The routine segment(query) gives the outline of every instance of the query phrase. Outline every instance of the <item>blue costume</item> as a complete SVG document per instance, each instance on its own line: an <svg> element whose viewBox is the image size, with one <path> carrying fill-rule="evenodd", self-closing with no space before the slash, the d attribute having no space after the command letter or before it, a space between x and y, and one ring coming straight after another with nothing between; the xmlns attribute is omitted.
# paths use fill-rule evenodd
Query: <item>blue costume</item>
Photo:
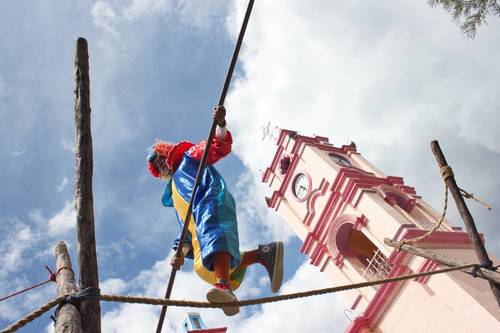
<svg viewBox="0 0 500 333"><path fill-rule="evenodd" d="M231 137L228 132L226 143L216 139L209 148L210 152L208 160L208 164L205 168L193 202L193 209L185 241L190 244L192 249L185 257L194 259L194 269L200 277L210 284L216 284L216 279L213 273L213 265L215 253L220 252L227 252L231 255L230 270L230 283L233 290L239 286L244 276L246 269L239 266L242 255L239 250L239 245L235 201L227 187L225 181L212 164L230 152L231 142ZM201 156L205 147L205 141L197 145L184 144L186 151L181 155L179 150L177 156L173 158L181 161L171 163L176 165L163 195L162 202L164 206L175 208L178 221L181 228L184 222L200 162ZM179 245L179 237L174 243L174 249Z"/></svg>

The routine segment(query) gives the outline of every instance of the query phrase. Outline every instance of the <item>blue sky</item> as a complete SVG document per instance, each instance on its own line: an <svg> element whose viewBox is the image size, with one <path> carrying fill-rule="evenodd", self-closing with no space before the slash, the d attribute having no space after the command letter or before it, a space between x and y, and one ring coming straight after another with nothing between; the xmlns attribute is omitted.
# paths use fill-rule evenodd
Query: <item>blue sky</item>
<svg viewBox="0 0 500 333"><path fill-rule="evenodd" d="M88 39L90 51L92 118L94 148L94 197L100 276L104 292L162 295L170 269L167 263L171 242L177 233L174 215L159 204L164 185L150 177L145 166L146 149L155 139L199 141L206 138L210 123L210 110L217 101L246 3L242 1L135 0L131 1L100 0L96 1L30 1L0 2L1 53L0 62L0 235L0 295L46 279L45 264L53 266L53 248L59 238L68 242L76 268L73 199L74 172L73 65L75 39L81 35ZM230 185L238 203L242 248L279 238L287 241L287 270L285 291L304 290L329 284L298 252L300 244L282 220L265 207L259 173L269 164L275 146L261 140L261 127L267 124L330 137L335 145L356 141L359 151L387 174L400 176L439 211L442 192L437 168L429 147L430 139L438 139L463 188L477 194L497 208L500 204L496 172L500 167L500 98L498 20L480 28L476 40L465 39L448 14L439 8L430 8L426 1L381 1L370 5L358 0L347 3L288 1L256 2L231 91L227 99L228 123L235 137L234 153L217 166ZM346 307L341 297L329 296L295 303L245 309L238 317L227 319L219 312L201 311L206 322L214 326L229 325L232 332L246 332L259 327L264 331L281 323L274 318L302 309L312 314L306 323L291 319L280 326L295 332L332 329L325 319L334 311L339 333L348 323L341 311ZM103 324L106 332L136 332L156 325L157 308L103 304ZM0 304L0 324L1 328L54 296L53 285ZM500 255L500 235L495 224L496 211L488 212L473 203L469 204L481 231L486 233L488 250ZM206 286L187 269L177 276L174 297L203 300ZM238 295L241 299L269 294L263 271L254 269ZM170 308L167 331L176 331L186 310ZM47 315L20 332L44 331L51 323ZM455 210L450 211L450 221L462 225Z"/></svg>

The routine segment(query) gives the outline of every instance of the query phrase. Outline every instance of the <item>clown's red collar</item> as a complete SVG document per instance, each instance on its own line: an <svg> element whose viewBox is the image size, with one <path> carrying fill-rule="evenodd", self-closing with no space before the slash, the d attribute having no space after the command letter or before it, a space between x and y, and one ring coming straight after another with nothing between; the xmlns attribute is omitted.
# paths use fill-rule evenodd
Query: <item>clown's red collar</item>
<svg viewBox="0 0 500 333"><path fill-rule="evenodd" d="M166 164L168 168L168 169L172 171L172 174L176 170L182 160L183 156L183 154L191 148L194 144L188 141L181 141L174 145L168 154L166 160Z"/></svg>

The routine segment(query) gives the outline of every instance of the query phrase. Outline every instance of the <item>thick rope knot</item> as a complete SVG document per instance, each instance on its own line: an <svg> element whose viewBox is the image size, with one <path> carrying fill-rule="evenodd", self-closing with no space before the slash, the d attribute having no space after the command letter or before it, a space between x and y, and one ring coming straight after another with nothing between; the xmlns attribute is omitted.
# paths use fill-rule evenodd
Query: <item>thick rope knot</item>
<svg viewBox="0 0 500 333"><path fill-rule="evenodd" d="M449 166L444 166L440 168L440 172L443 179L444 180L445 180L450 177L454 176L454 174L452 168Z"/></svg>
<svg viewBox="0 0 500 333"><path fill-rule="evenodd" d="M52 271L47 265L45 267L48 272L49 272L49 276L48 281L55 282L57 282L57 273Z"/></svg>
<svg viewBox="0 0 500 333"><path fill-rule="evenodd" d="M100 297L100 289L95 287L88 287L76 293L67 295L66 298L61 301L58 305L55 311L53 316L49 317L54 321L54 325L55 325L57 318L62 307L67 304L71 304L75 306L79 305L81 301L94 298L99 299Z"/></svg>
<svg viewBox="0 0 500 333"><path fill-rule="evenodd" d="M493 262L489 259L485 259L480 263L474 266L471 272L469 273L475 278L479 277L478 276L477 273L479 272L481 268L488 269L494 271L496 271L498 267L499 266L494 267L493 264Z"/></svg>
<svg viewBox="0 0 500 333"><path fill-rule="evenodd" d="M404 240L399 241L395 246L396 251L399 252L401 251L401 247L407 243L407 240L406 239L402 239Z"/></svg>
<svg viewBox="0 0 500 333"><path fill-rule="evenodd" d="M100 289L95 287L88 287L74 294L71 294L67 297L65 302L68 303L75 305L84 300L95 298L98 299L100 296Z"/></svg>
<svg viewBox="0 0 500 333"><path fill-rule="evenodd" d="M489 211L492 209L490 205L480 199L473 194L466 191L460 188L459 189L461 194L464 198L468 199L472 199L486 207ZM447 178L454 176L453 169L449 166L444 166L440 168L440 172L442 177L445 182Z"/></svg>
<svg viewBox="0 0 500 333"><path fill-rule="evenodd" d="M57 278L60 272L65 269L69 270L74 273L72 269L73 268L67 267L61 267L55 272L54 272L47 266L45 266L49 273L49 280L53 282L57 282Z"/></svg>
<svg viewBox="0 0 500 333"><path fill-rule="evenodd" d="M467 199L471 199L481 204L487 208L489 210L493 209L492 208L489 204L483 201L473 194L471 193L469 193L461 188L459 188L460 193L463 197Z"/></svg>

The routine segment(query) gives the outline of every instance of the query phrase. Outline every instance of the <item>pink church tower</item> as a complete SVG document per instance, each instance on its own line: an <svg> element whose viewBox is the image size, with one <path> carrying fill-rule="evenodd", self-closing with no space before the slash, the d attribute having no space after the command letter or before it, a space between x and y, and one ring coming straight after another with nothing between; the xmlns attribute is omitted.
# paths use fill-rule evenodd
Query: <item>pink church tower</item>
<svg viewBox="0 0 500 333"><path fill-rule="evenodd" d="M273 190L271 198L266 198L268 206L278 212L303 242L301 252L309 256L311 264L316 266L336 285L349 284L419 272L436 270L438 266L435 262L411 255L403 251L398 252L384 244L383 238L391 238L397 240L406 239L421 235L431 229L439 219L440 214L419 197L413 187L405 185L401 177L387 176L370 163L358 152L354 143L335 148L325 137L308 137L289 130L281 130L277 139L277 148L272 164L265 170L262 180ZM343 293L354 310L360 314L347 329L347 332L500 332L500 311L487 281L459 272L438 275L354 290ZM470 240L462 229L444 221L440 229L418 243L419 247L472 263L477 262Z"/></svg>

